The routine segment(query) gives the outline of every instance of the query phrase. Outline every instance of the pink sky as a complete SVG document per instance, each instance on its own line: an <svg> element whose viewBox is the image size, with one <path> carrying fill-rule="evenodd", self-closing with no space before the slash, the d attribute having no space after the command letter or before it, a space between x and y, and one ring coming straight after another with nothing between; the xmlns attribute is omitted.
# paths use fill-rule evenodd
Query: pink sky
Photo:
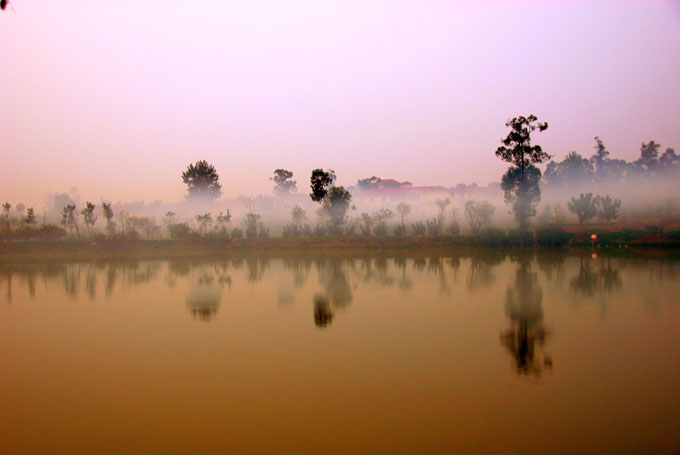
<svg viewBox="0 0 680 455"><path fill-rule="evenodd" d="M272 171L280 166L294 171L300 189L307 192L309 173L315 167L333 167L345 186L372 175L424 184L486 183L498 180L506 166L493 156L509 117L534 113L551 126L535 140L560 159L573 149L589 156L598 134L616 157L635 159L642 141L653 140L680 150L680 9L677 2L653 1L334 1L173 1L123 0L114 2L84 1L13 0L15 11L0 12L0 199L40 206L47 191L65 191L76 185L85 200L181 200L185 190L179 175L189 162L205 158L219 169L225 196L270 192Z"/></svg>

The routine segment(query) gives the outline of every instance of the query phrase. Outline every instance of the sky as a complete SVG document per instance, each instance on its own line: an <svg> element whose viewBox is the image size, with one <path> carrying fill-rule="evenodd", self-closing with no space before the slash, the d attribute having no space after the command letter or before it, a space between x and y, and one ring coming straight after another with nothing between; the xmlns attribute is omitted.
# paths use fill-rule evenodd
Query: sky
<svg viewBox="0 0 680 455"><path fill-rule="evenodd" d="M84 201L181 200L186 193L180 175L189 163L203 158L218 168L225 197L271 193L274 168L292 169L301 191L307 191L310 171L318 167L335 169L339 183L347 186L372 175L430 185L498 181L507 166L494 156L510 117L534 114L551 126L534 139L559 160L571 150L590 156L596 135L601 137L614 156L629 160L638 157L640 144L652 140L680 150L680 1L568 1L351 1L215 0L171 1L12 0L12 7L0 13L0 199L41 206L47 192L65 192L76 186Z"/></svg>

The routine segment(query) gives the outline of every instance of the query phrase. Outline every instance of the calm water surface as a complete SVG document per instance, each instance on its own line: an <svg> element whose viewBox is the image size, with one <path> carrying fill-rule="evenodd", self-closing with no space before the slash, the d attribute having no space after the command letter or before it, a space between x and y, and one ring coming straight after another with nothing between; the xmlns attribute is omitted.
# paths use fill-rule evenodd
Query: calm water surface
<svg viewBox="0 0 680 455"><path fill-rule="evenodd" d="M122 262L27 262L0 265L0 453L60 453L371 452L631 452L677 453L680 449L680 262L669 260L598 258L550 254L537 256L472 256L428 258L259 258Z"/></svg>

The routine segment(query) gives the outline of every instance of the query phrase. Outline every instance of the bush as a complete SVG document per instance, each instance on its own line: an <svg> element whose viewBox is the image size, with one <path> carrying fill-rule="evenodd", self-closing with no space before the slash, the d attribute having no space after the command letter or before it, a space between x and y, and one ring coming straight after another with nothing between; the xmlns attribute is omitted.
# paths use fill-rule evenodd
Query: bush
<svg viewBox="0 0 680 455"><path fill-rule="evenodd" d="M301 232L300 228L296 225L290 224L292 225L287 225L283 227L282 234L283 237L295 237L300 236Z"/></svg>
<svg viewBox="0 0 680 455"><path fill-rule="evenodd" d="M187 223L175 223L167 225L167 227L170 238L175 239L185 239L191 236L191 231ZM131 234L136 231L132 231Z"/></svg>
<svg viewBox="0 0 680 455"><path fill-rule="evenodd" d="M460 227L457 221L453 221L449 226L449 233L453 235L458 235L460 232Z"/></svg>
<svg viewBox="0 0 680 455"><path fill-rule="evenodd" d="M427 231L429 235L439 235L441 230L441 225L438 219L437 218L433 218L433 219L427 221Z"/></svg>
<svg viewBox="0 0 680 455"><path fill-rule="evenodd" d="M565 245L568 243L570 236L562 228L555 226L548 227L537 230L536 235L536 245L544 247L560 247Z"/></svg>
<svg viewBox="0 0 680 455"><path fill-rule="evenodd" d="M313 235L321 237L321 236L325 236L327 231L325 227L323 225L319 224L317 224L314 229L313 234Z"/></svg>
<svg viewBox="0 0 680 455"><path fill-rule="evenodd" d="M406 235L406 233L407 229L405 224L397 224L399 225L395 226L394 233L395 236L401 236Z"/></svg>
<svg viewBox="0 0 680 455"><path fill-rule="evenodd" d="M510 241L507 235L502 229L493 227L489 227L482 229L478 237L478 242L480 246L489 247L506 247L510 246Z"/></svg>
<svg viewBox="0 0 680 455"><path fill-rule="evenodd" d="M388 232L388 228L386 223L383 221L379 221L374 227L374 233L378 236L386 236Z"/></svg>
<svg viewBox="0 0 680 455"><path fill-rule="evenodd" d="M418 222L413 223L412 228L414 236L415 235L424 235L426 232L426 227L424 223L420 221L416 221Z"/></svg>
<svg viewBox="0 0 680 455"><path fill-rule="evenodd" d="M243 238L243 234L244 235L242 230L238 228L234 228L231 233L231 237L234 239L236 239Z"/></svg>
<svg viewBox="0 0 680 455"><path fill-rule="evenodd" d="M261 222L258 227L257 233L257 237L260 238L268 238L270 234L269 228L264 226Z"/></svg>
<svg viewBox="0 0 680 455"><path fill-rule="evenodd" d="M346 229L345 234L349 236L351 236L355 234L356 228L356 223L349 223Z"/></svg>
<svg viewBox="0 0 680 455"><path fill-rule="evenodd" d="M305 224L302 228L302 235L305 236L312 236L313 234L313 232L310 225L309 224Z"/></svg>
<svg viewBox="0 0 680 455"><path fill-rule="evenodd" d="M534 245L534 237L532 232L523 230L517 229L510 231L508 237L512 246L515 247L528 247Z"/></svg>

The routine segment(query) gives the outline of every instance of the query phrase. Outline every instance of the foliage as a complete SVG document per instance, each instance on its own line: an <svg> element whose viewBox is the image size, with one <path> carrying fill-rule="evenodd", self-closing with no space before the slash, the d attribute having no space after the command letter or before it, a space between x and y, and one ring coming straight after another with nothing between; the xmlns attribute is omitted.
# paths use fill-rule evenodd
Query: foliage
<svg viewBox="0 0 680 455"><path fill-rule="evenodd" d="M474 201L470 200L465 203L464 211L467 221L473 234L478 234L481 230L483 228L489 224L495 211L495 207L487 201Z"/></svg>
<svg viewBox="0 0 680 455"><path fill-rule="evenodd" d="M167 225L168 233L171 239L176 239L176 240L189 238L191 235L191 230L187 223L171 223Z"/></svg>
<svg viewBox="0 0 680 455"><path fill-rule="evenodd" d="M260 222L261 215L253 212L248 212L245 217L245 234L247 238L252 238L257 237L258 233L258 229Z"/></svg>
<svg viewBox="0 0 680 455"><path fill-rule="evenodd" d="M534 245L534 236L532 232L520 229L513 229L508 234L508 238L512 247L528 247Z"/></svg>
<svg viewBox="0 0 680 455"><path fill-rule="evenodd" d="M540 199L540 190L538 183L541 177L541 171L533 165L542 163L551 157L538 145L531 145L531 133L536 130L543 131L548 128L548 124L538 122L537 116L531 115L527 117L522 116L511 119L505 124L512 129L502 141L503 145L497 148L495 155L512 165L502 179L501 186L505 193L505 202L511 205L520 229L528 230L530 217L535 215L535 206Z"/></svg>
<svg viewBox="0 0 680 455"><path fill-rule="evenodd" d="M199 225L199 234L205 235L210 227L213 223L212 215L210 213L206 213L202 215L196 215L195 219Z"/></svg>
<svg viewBox="0 0 680 455"><path fill-rule="evenodd" d="M312 171L310 182L311 180L311 185L312 193L310 193L311 199L315 202L320 202L325 199L329 191L330 186L335 180L335 175L332 170L326 171L322 169L316 169Z"/></svg>
<svg viewBox="0 0 680 455"><path fill-rule="evenodd" d="M281 169L276 169L274 172L274 176L270 180L274 181L275 183L274 193L280 197L285 196L293 192L297 191L296 182L291 180L293 176L293 172L287 170Z"/></svg>
<svg viewBox="0 0 680 455"><path fill-rule="evenodd" d="M216 200L221 194L221 186L219 182L219 177L215 168L204 160L200 160L194 164L190 164L182 174L183 181L188 187L187 199L192 200Z"/></svg>
<svg viewBox="0 0 680 455"><path fill-rule="evenodd" d="M306 212L300 206L296 204L291 210L291 216L293 223L296 227L300 228L304 222L307 218Z"/></svg>
<svg viewBox="0 0 680 455"><path fill-rule="evenodd" d="M418 221L412 224L412 230L414 235L424 235L426 232L426 226L422 221Z"/></svg>
<svg viewBox="0 0 680 455"><path fill-rule="evenodd" d="M397 214L400 216L402 225L405 225L405 218L407 218L411 212L412 208L410 204L403 202L402 202L397 205L396 210ZM405 233L405 228L404 231Z"/></svg>
<svg viewBox="0 0 680 455"><path fill-rule="evenodd" d="M543 247L560 247L565 245L569 242L570 236L562 228L555 226L549 226L537 230L535 238L536 244Z"/></svg>
<svg viewBox="0 0 680 455"><path fill-rule="evenodd" d="M229 209L227 209L227 213L225 215L221 210L216 219L217 223L217 227L220 231L222 234L226 234L227 230L227 226L231 221L231 215Z"/></svg>
<svg viewBox="0 0 680 455"><path fill-rule="evenodd" d="M402 236L406 235L407 231L406 225L402 223L403 224L397 224L394 229L394 235L397 236Z"/></svg>
<svg viewBox="0 0 680 455"><path fill-rule="evenodd" d="M362 191L369 190L377 188L381 181L381 178L375 176L371 176L373 177L358 180L357 185L358 189Z"/></svg>
<svg viewBox="0 0 680 455"><path fill-rule="evenodd" d="M83 220L88 232L88 237L92 228L93 228L97 218L94 214L95 205L88 201L86 203L86 207L81 210L81 213L83 217Z"/></svg>
<svg viewBox="0 0 680 455"><path fill-rule="evenodd" d="M8 202L6 202L2 205L3 209L3 217L6 224L6 226L9 231L10 227L10 214L11 204Z"/></svg>
<svg viewBox="0 0 680 455"><path fill-rule="evenodd" d="M243 237L244 235L242 230L238 228L234 228L231 233L231 237L234 239L244 238Z"/></svg>
<svg viewBox="0 0 680 455"><path fill-rule="evenodd" d="M607 223L608 229L611 229L611 222L617 218L618 214L621 204L621 200L617 199L613 199L611 196L607 195L608 196L597 196L596 200L596 204L598 208L598 215L601 219Z"/></svg>
<svg viewBox="0 0 680 455"><path fill-rule="evenodd" d="M343 186L332 186L328 192L322 203L322 212L327 219L329 232L333 234L337 234L341 233L343 223L344 225L346 213L350 206L351 199L351 195Z"/></svg>
<svg viewBox="0 0 680 455"><path fill-rule="evenodd" d="M38 222L37 221L35 216L33 207L28 207L26 217L24 222L30 226L34 225Z"/></svg>
<svg viewBox="0 0 680 455"><path fill-rule="evenodd" d="M427 229L427 233L430 235L439 235L441 232L441 223L439 219L437 218L432 218L431 220L427 220L426 223Z"/></svg>
<svg viewBox="0 0 680 455"><path fill-rule="evenodd" d="M567 206L569 211L577 215L581 232L585 224L591 219L596 216L597 212L596 198L594 197L592 193L583 193L577 198L572 197Z"/></svg>
<svg viewBox="0 0 680 455"><path fill-rule="evenodd" d="M321 237L326 235L327 231L326 227L325 226L321 224L317 224L314 229L313 231L313 235Z"/></svg>
<svg viewBox="0 0 680 455"><path fill-rule="evenodd" d="M359 221L359 226L361 231L363 235L368 236L371 234L373 223L374 225L374 218L367 213L361 213Z"/></svg>
<svg viewBox="0 0 680 455"><path fill-rule="evenodd" d="M73 203L63 208L62 213L62 217L61 224L66 228L68 228L71 233L75 230L79 238L79 228L77 216L75 215L76 207Z"/></svg>
<svg viewBox="0 0 680 455"><path fill-rule="evenodd" d="M506 247L510 245L510 241L505 233L502 229L493 227L484 227L480 232L477 239L479 245L486 247Z"/></svg>

